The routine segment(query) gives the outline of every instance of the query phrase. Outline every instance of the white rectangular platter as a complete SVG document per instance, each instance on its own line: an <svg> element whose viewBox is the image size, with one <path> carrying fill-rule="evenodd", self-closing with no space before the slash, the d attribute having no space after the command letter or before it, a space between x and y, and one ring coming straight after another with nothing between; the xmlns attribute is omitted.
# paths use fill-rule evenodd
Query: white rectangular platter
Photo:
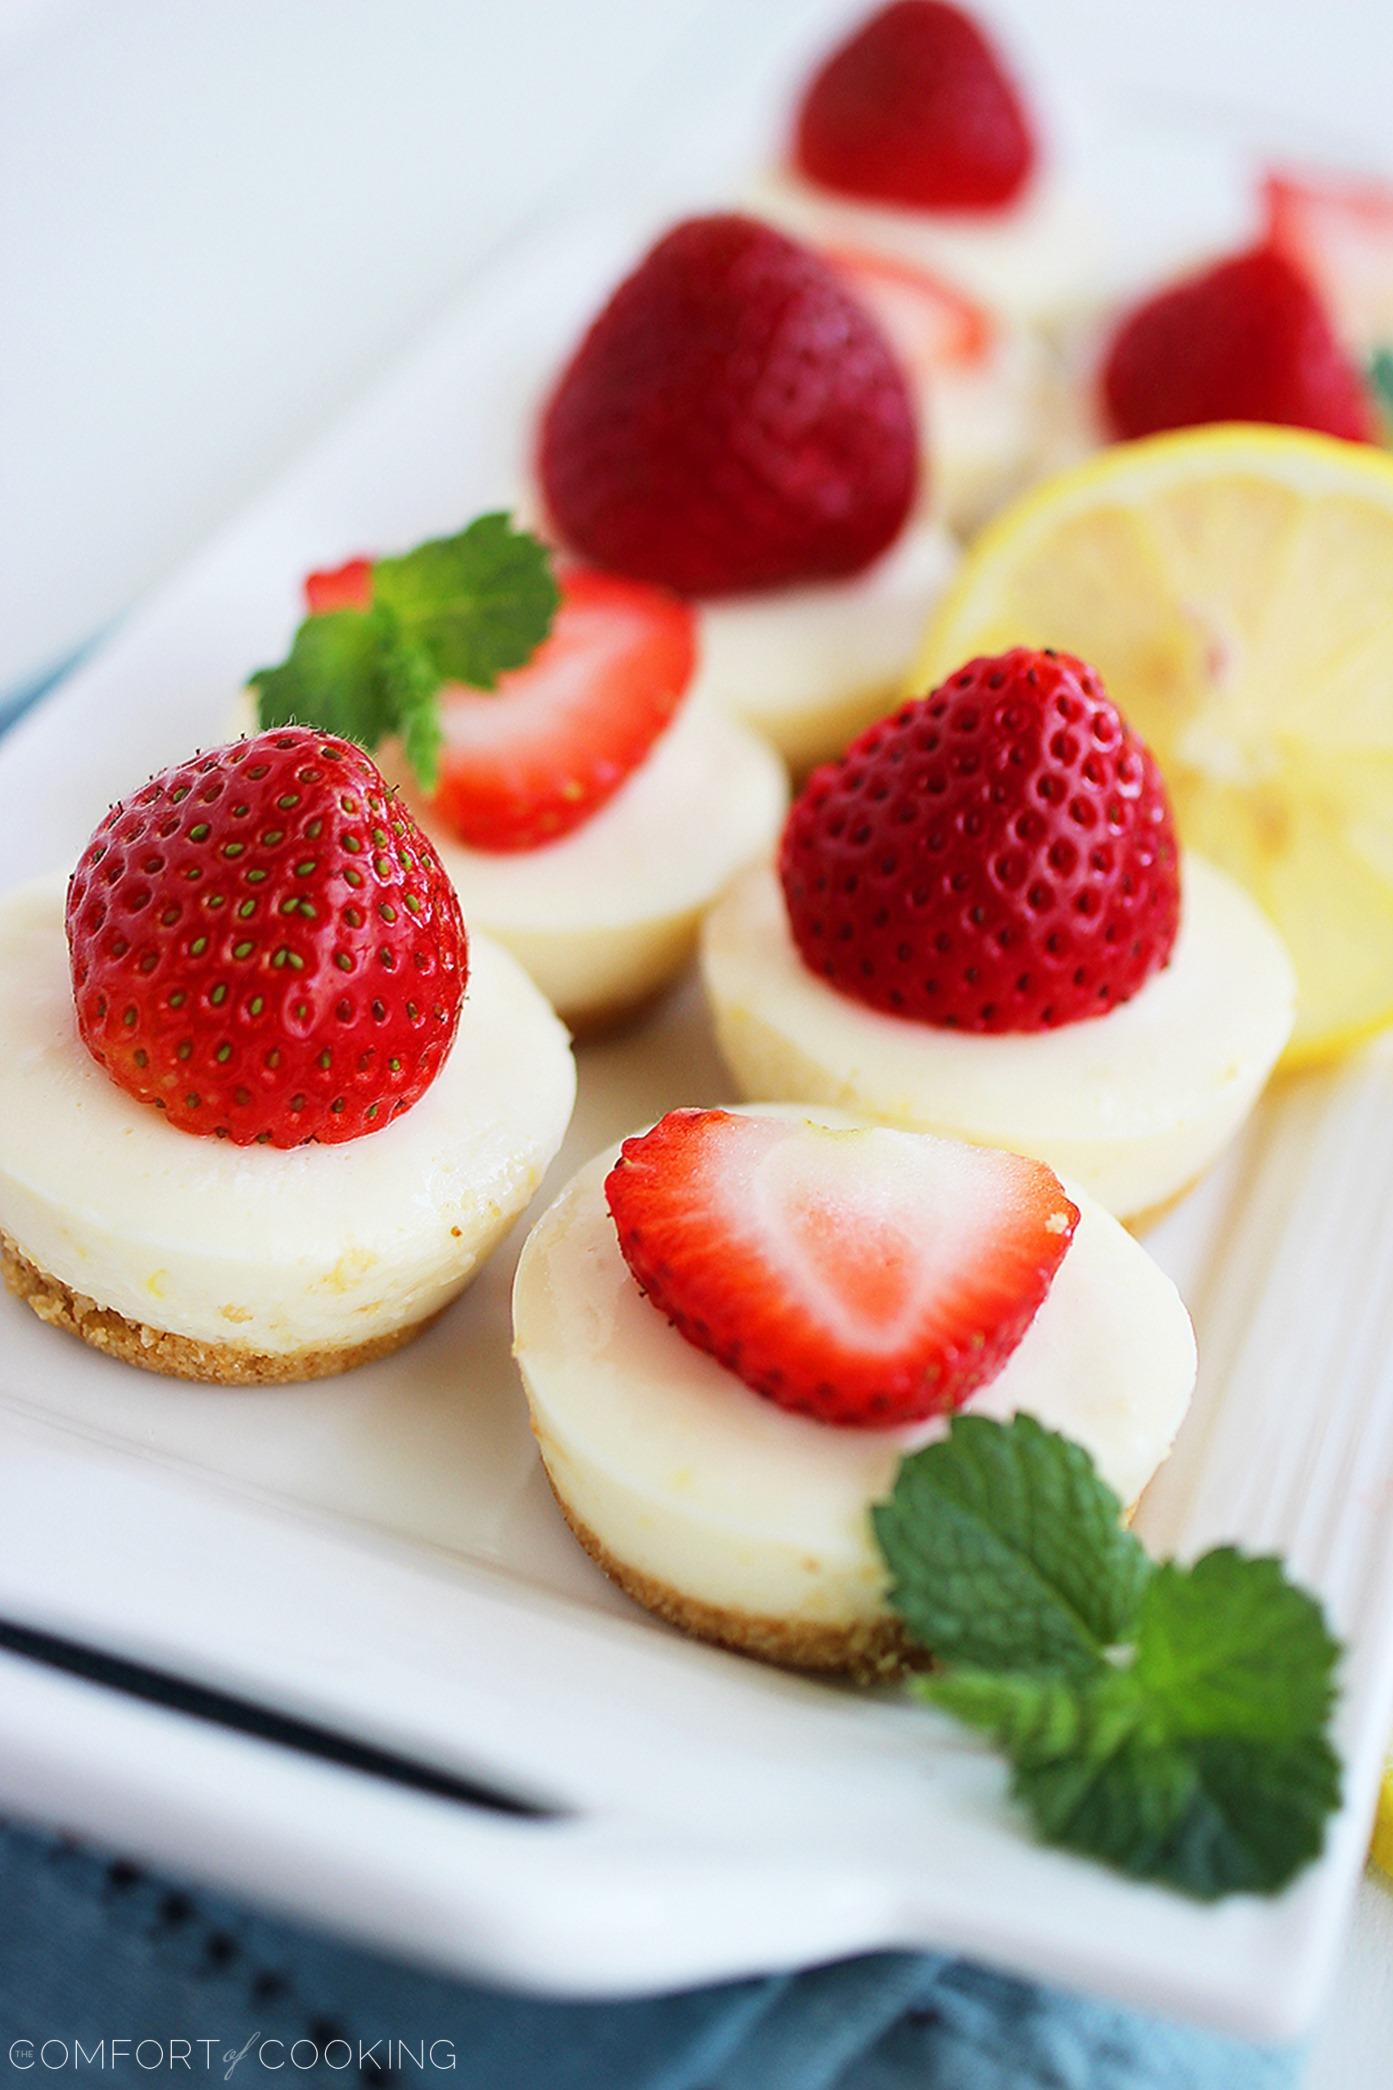
<svg viewBox="0 0 1393 2090"><path fill-rule="evenodd" d="M508 1290L520 1230L459 1307L402 1356L339 1381L266 1393L180 1386L114 1365L0 1302L0 1617L90 1642L554 1806L555 1819L515 1820L330 1766L0 1655L0 1809L30 1813L438 1965L581 1994L635 1992L896 1944L940 1948L1263 2038L1300 2033L1320 2006L1360 1862L1393 1699L1393 1068L1376 1054L1339 1075L1287 1083L1267 1101L1240 1150L1152 1238L1194 1308L1203 1360L1201 1389L1176 1454L1145 1500L1140 1527L1152 1547L1189 1554L1221 1538L1285 1552L1351 1639L1339 1716L1348 1797L1321 1861L1281 1898L1204 1909L1033 1845L1007 1803L1003 1770L971 1740L920 1708L793 1678L683 1641L627 1605L569 1541L542 1481L509 1355ZM0 745L0 886L70 861L110 800L164 761L223 736L244 674L285 647L304 571L367 547L404 545L517 494L535 385L649 226L607 218L556 226L507 258L331 439L221 536ZM728 1095L694 991L686 987L643 1029L581 1053L581 1105L550 1187L597 1147L669 1107Z"/></svg>

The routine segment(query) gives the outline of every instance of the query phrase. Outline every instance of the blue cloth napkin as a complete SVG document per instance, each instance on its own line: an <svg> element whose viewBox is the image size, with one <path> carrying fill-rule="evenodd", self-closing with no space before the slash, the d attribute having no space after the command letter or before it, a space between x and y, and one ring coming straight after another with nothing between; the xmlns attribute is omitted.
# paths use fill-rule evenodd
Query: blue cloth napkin
<svg viewBox="0 0 1393 2090"><path fill-rule="evenodd" d="M1247 2046L1023 1982L944 1955L880 1954L766 1978L633 2001L587 2004L527 1997L441 1977L360 1951L54 1836L0 1823L0 2084L28 2084L98 2075L102 2080L308 2084L447 2082L476 2090L1295 2090L1300 2055ZM74 664L82 653L0 701L0 732Z"/></svg>
<svg viewBox="0 0 1393 2090"><path fill-rule="evenodd" d="M189 1890L55 1837L0 1826L0 2082L38 2084L81 2044L88 2055L107 2042L106 2079L328 2084L450 2082L478 2090L1295 2090L1298 2061L1030 1985L961 1961L934 1955L876 1955L779 1976L636 2001L584 2004L526 1997L441 1978L329 1941L208 1892ZM111 2064L111 2041L128 2040L126 2056Z"/></svg>

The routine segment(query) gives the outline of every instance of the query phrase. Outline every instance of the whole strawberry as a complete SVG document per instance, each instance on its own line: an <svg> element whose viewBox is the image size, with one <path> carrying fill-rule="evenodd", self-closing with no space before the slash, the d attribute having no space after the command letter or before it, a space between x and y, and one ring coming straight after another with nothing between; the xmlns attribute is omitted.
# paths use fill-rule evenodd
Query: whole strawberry
<svg viewBox="0 0 1393 2090"><path fill-rule="evenodd" d="M335 1143L379 1130L421 1097L443 1064L455 1036L467 975L467 945L457 899L433 849L361 748L330 735L287 726L217 749L169 768L110 810L84 851L69 884L66 919L78 1027L85 1044L115 1082L189 1132L290 1147L312 1140Z"/></svg>
<svg viewBox="0 0 1393 2090"><path fill-rule="evenodd" d="M1357 441L1374 440L1377 425L1368 391L1357 367L1338 342L1331 322L1308 276L1284 255L1264 245L1190 276L1143 302L1122 320L1106 353L1101 374L1102 406L1113 434L1126 438L1214 422L1243 421L1302 427Z"/></svg>
<svg viewBox="0 0 1393 2090"><path fill-rule="evenodd" d="M688 220L671 231L617 289L566 368L545 412L537 461L544 494L557 529L571 547L601 566L690 595L712 596L848 575L867 566L898 534L914 499L918 445L907 383L884 336L823 260L770 228L736 214Z"/></svg>
<svg viewBox="0 0 1393 2090"><path fill-rule="evenodd" d="M797 120L794 160L804 176L826 188L873 202L925 209L997 209L1012 203L1029 180L1037 152L1025 108L997 53L972 18L943 0L894 0L871 17L827 59L807 89Z"/></svg>
<svg viewBox="0 0 1393 2090"><path fill-rule="evenodd" d="M1035 1031L1105 1014L1132 996L1170 957L1180 919L1179 857L1171 808L1154 757L1120 717L1094 670L1067 654L1021 648L972 661L940 687L865 732L840 759L816 771L789 813L779 865L792 935L807 965L839 990L872 1007L946 1028L978 1032Z"/></svg>

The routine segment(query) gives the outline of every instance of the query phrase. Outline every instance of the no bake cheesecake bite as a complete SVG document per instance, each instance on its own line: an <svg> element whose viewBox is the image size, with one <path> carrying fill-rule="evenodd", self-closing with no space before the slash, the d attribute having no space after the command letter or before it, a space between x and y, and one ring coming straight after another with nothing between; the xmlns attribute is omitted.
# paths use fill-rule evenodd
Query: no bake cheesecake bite
<svg viewBox="0 0 1393 2090"><path fill-rule="evenodd" d="M1180 845L1158 768L1086 665L1066 654L1020 648L972 661L926 697L907 703L813 776L790 813L778 858L738 878L707 922L702 963L722 1051L746 1097L792 1096L1039 1157L1124 1219L1151 1215L1192 1183L1239 1127L1285 1045L1294 1019L1294 973L1277 933L1232 879Z"/></svg>
<svg viewBox="0 0 1393 2090"><path fill-rule="evenodd" d="M698 639L693 609L665 589L560 559L496 514L400 558L358 559L307 579L308 616L286 664L258 676L253 700L261 723L301 717L348 729L370 744L432 842L473 923L514 954L575 1033L594 1033L633 1013L691 961L700 915L735 872L768 851L788 802L784 772L769 747L693 688Z"/></svg>
<svg viewBox="0 0 1393 2090"><path fill-rule="evenodd" d="M796 768L807 768L877 714L904 676L920 627L954 565L955 551L941 525L915 507L923 473L915 408L906 374L876 320L826 260L751 217L726 214L684 221L659 241L609 299L555 383L541 419L536 472L549 525L561 543L589 562L688 598L698 609L698 690L709 701L763 733Z"/></svg>
<svg viewBox="0 0 1393 2090"><path fill-rule="evenodd" d="M1133 1238L1093 1200L1038 1162L802 1106L762 1106L755 1111L679 1110L583 1167L531 1232L514 1292L515 1347L547 1476L579 1541L630 1595L685 1631L769 1660L867 1677L893 1670L908 1653L870 1521L906 1453L943 1433L956 1410L1002 1418L1024 1411L1083 1444L1123 1503L1133 1503L1168 1452L1192 1392L1196 1359L1189 1319L1172 1285Z"/></svg>
<svg viewBox="0 0 1393 2090"><path fill-rule="evenodd" d="M68 881L42 880L0 900L0 1246L9 1287L44 1320L127 1362L178 1378L257 1385L325 1376L384 1355L414 1337L463 1288L533 1194L562 1140L574 1099L574 1067L564 1029L517 963L484 937L467 937L457 900L433 848L362 749L327 733L287 727L197 755L163 772L111 808Z"/></svg>
<svg viewBox="0 0 1393 2090"><path fill-rule="evenodd" d="M1091 291L1099 244L1095 216L1060 168L1057 147L1003 54L969 13L943 0L894 0L868 16L817 68L799 97L783 158L755 191L754 206L815 246L870 250L920 267L1007 321L1052 319Z"/></svg>

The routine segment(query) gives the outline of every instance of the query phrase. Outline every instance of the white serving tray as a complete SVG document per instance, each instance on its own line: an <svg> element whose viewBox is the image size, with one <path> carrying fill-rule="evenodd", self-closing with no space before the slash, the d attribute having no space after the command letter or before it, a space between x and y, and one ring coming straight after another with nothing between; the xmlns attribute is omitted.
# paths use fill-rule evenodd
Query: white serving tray
<svg viewBox="0 0 1393 2090"><path fill-rule="evenodd" d="M1239 1151L1152 1238L1195 1309L1203 1359L1201 1388L1175 1457L1146 1498L1139 1526L1153 1547L1189 1553L1221 1538L1285 1552L1352 1640L1339 1717L1349 1796L1322 1858L1284 1897L1204 1909L1033 1844L1007 1803L1003 1769L970 1738L921 1708L787 1676L682 1640L628 1605L574 1548L542 1483L509 1353L508 1292L520 1229L464 1302L402 1356L337 1382L264 1392L194 1388L128 1371L0 1302L0 1617L77 1638L554 1806L558 1819L517 1820L392 1785L0 1655L0 1804L438 1965L586 1995L635 1992L897 1944L941 1948L1262 2038L1299 2034L1319 2008L1360 1864L1393 1697L1393 1281L1385 1227L1393 1160L1393 1070L1376 1055L1338 1076L1289 1083L1268 1100ZM642 227L605 218L555 227L501 264L337 434L143 608L0 747L0 887L71 860L110 799L194 744L223 738L233 694L249 668L284 650L307 567L449 529L522 483L521 435L535 386L602 288L636 251ZM549 1188L602 1144L669 1107L729 1095L690 986L642 1030L584 1052L577 1118Z"/></svg>

